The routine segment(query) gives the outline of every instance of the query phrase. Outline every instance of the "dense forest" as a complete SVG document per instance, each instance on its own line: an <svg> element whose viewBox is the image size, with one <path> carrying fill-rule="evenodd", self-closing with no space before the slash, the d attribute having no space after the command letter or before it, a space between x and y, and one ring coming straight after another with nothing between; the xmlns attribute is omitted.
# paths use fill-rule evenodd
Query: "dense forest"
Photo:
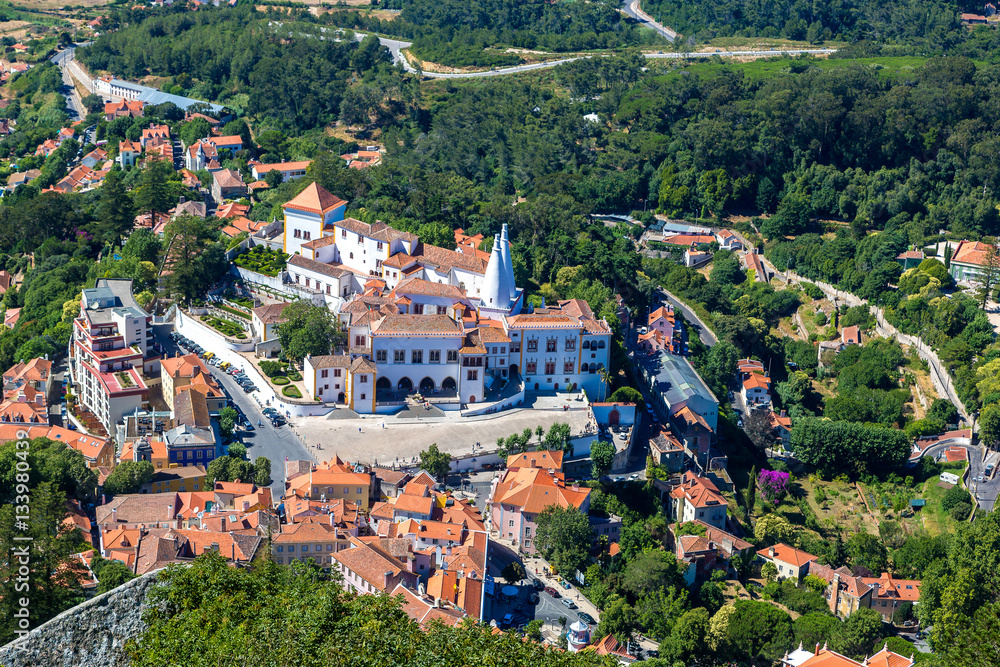
<svg viewBox="0 0 1000 667"><path fill-rule="evenodd" d="M356 12L334 12L326 15L325 19L343 27L372 31L413 40L415 55L428 61L455 66L492 66L516 64L522 60L518 54L505 52L502 48L535 49L557 52L619 48L641 44L664 43L651 31L643 31L620 13L616 2L550 2L546 0L528 0L520 3L509 0L484 0L477 2L464 2L460 0L390 0L386 7L402 9L399 18L387 20ZM489 48L499 49L495 51L483 51Z"/></svg>
<svg viewBox="0 0 1000 667"><path fill-rule="evenodd" d="M647 12L686 36L696 36L701 42L716 36L781 37L792 40L807 40L812 43L833 39L851 42L869 40L884 43L916 42L935 48L940 48L961 39L958 15L961 11L981 12L983 3L973 2L957 3L952 0L905 0L889 3L878 0L842 0L835 2L819 3L802 0L649 0L642 5ZM958 4L968 5L969 9L959 9Z"/></svg>
<svg viewBox="0 0 1000 667"><path fill-rule="evenodd" d="M375 44L372 50L352 40L334 41L304 34L294 39L281 39L276 22L290 19L298 12L263 14L256 12L251 5L223 11L193 12L182 11L170 12L131 25L126 29L105 35L92 45L78 50L79 59L93 72L107 71L123 78L137 80L149 74L173 78L169 91L236 106L278 128L297 131L323 126L337 119L348 79L389 61L388 51Z"/></svg>

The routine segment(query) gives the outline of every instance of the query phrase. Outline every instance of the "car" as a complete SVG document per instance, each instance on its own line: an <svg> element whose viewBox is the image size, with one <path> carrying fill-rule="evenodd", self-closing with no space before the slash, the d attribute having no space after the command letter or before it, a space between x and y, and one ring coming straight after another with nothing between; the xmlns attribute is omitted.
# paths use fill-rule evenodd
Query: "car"
<svg viewBox="0 0 1000 667"><path fill-rule="evenodd" d="M271 407L267 407L262 410L262 413L265 415L278 414L278 412L275 408Z"/></svg>
<svg viewBox="0 0 1000 667"><path fill-rule="evenodd" d="M513 613L507 613L503 618L501 622L501 627L509 627L513 621Z"/></svg>
<svg viewBox="0 0 1000 667"><path fill-rule="evenodd" d="M658 650L654 649L651 649L646 651L647 658L648 657L653 658L657 658L659 657Z"/></svg>
<svg viewBox="0 0 1000 667"><path fill-rule="evenodd" d="M628 481L634 481L638 480L639 477L638 474L633 474L629 475L628 479L630 480Z"/></svg>
<svg viewBox="0 0 1000 667"><path fill-rule="evenodd" d="M596 620L592 616L585 612L580 612L578 615L580 620L589 625L596 625Z"/></svg>
<svg viewBox="0 0 1000 667"><path fill-rule="evenodd" d="M243 385L243 389L245 393L250 393L257 390L257 389L254 385L250 384L248 385Z"/></svg>
<svg viewBox="0 0 1000 667"><path fill-rule="evenodd" d="M544 590L545 588L544 584L537 578L533 578L531 581L532 586L536 591L540 590Z"/></svg>
<svg viewBox="0 0 1000 667"><path fill-rule="evenodd" d="M984 477L983 475L980 475L976 477L976 481L979 482L983 482L985 478Z"/></svg>
<svg viewBox="0 0 1000 667"><path fill-rule="evenodd" d="M245 421L242 426L242 428L246 431L255 431L255 428L251 422L247 421Z"/></svg>
<svg viewBox="0 0 1000 667"><path fill-rule="evenodd" d="M569 598L564 598L560 601L566 608L571 609L575 609L578 607L573 600Z"/></svg>
<svg viewBox="0 0 1000 667"><path fill-rule="evenodd" d="M539 593L533 592L529 594L529 602L532 604L537 604L540 602L540 598L538 594Z"/></svg>
<svg viewBox="0 0 1000 667"><path fill-rule="evenodd" d="M67 420L66 424L66 428L70 429L68 430L76 431L77 429L76 425L72 422Z"/></svg>
<svg viewBox="0 0 1000 667"><path fill-rule="evenodd" d="M738 427L741 428L743 427L743 423L742 419L738 419L737 424Z"/></svg>
<svg viewBox="0 0 1000 667"><path fill-rule="evenodd" d="M560 596L559 592L554 588L552 587L546 587L542 590L548 594L553 597L555 598L559 598Z"/></svg>

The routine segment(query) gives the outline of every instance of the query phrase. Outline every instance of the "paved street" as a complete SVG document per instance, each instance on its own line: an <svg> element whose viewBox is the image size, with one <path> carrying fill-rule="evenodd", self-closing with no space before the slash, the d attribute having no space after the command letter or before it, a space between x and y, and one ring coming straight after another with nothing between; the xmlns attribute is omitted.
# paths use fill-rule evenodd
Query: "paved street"
<svg viewBox="0 0 1000 667"><path fill-rule="evenodd" d="M253 423L254 431L244 433L240 438L248 448L248 455L253 459L263 455L271 461L272 482L271 490L280 497L284 492L284 464L286 456L289 460L308 460L316 458L288 425L277 428L273 428L268 420L264 419L260 408L253 399L247 395L231 376L209 365L210 371L218 381L237 409ZM154 325L154 337L168 356L172 356L178 349L176 344L168 337L173 325ZM262 426L257 427L258 420L262 422Z"/></svg>
<svg viewBox="0 0 1000 667"><path fill-rule="evenodd" d="M623 11L642 25L646 27L654 30L670 42L675 40L678 34L670 28L659 23L641 9L640 0L625 0L622 7Z"/></svg>
<svg viewBox="0 0 1000 667"><path fill-rule="evenodd" d="M75 50L71 47L53 55L51 60L61 68L65 88L61 91L67 99L68 114L71 120L83 119L87 115L81 99L74 85L74 82L67 69L67 64L74 56Z"/></svg>
<svg viewBox="0 0 1000 667"><path fill-rule="evenodd" d="M686 304L666 290L660 289L661 298L675 307L674 308L682 313L687 323L687 328L691 328L697 332L701 340L705 345L711 347L719 341L709 327L700 325L701 320L697 316Z"/></svg>
<svg viewBox="0 0 1000 667"><path fill-rule="evenodd" d="M974 494L981 509L987 512L991 512L995 506L1000 489L1000 476L994 475L989 479L985 478L985 470L983 448L977 445L968 445L947 441L927 447L923 452L923 456L935 459L946 449L952 447L960 447L967 450L969 458L969 490ZM977 481L981 475L985 479L981 482Z"/></svg>

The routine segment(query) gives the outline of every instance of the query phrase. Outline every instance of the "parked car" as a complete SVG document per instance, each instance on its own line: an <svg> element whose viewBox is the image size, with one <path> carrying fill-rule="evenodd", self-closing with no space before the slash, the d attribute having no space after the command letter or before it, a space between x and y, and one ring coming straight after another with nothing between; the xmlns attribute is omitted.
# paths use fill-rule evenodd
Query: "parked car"
<svg viewBox="0 0 1000 667"><path fill-rule="evenodd" d="M529 600L531 604L537 604L540 602L540 598L538 594L539 593L533 592L529 594Z"/></svg>
<svg viewBox="0 0 1000 667"><path fill-rule="evenodd" d="M553 597L555 598L559 598L560 596L559 592L554 588L552 587L546 587L542 590L548 594Z"/></svg>
<svg viewBox="0 0 1000 667"><path fill-rule="evenodd" d="M243 388L245 393L250 393L257 390L257 389L254 385L250 384L246 385L244 385Z"/></svg>
<svg viewBox="0 0 1000 667"><path fill-rule="evenodd" d="M513 620L513 613L507 613L503 618L501 622L501 627L509 627Z"/></svg>
<svg viewBox="0 0 1000 667"><path fill-rule="evenodd" d="M580 620L589 625L596 625L596 620L592 616L585 612L579 612L578 616L579 616Z"/></svg>
<svg viewBox="0 0 1000 667"><path fill-rule="evenodd" d="M278 412L275 408L271 407L267 407L262 410L263 415L267 415L278 414Z"/></svg>
<svg viewBox="0 0 1000 667"><path fill-rule="evenodd" d="M545 588L544 584L537 578L533 578L531 581L532 585L535 590L544 590Z"/></svg>
<svg viewBox="0 0 1000 667"><path fill-rule="evenodd" d="M562 598L561 603L569 609L576 609L577 606L573 600L569 598Z"/></svg>

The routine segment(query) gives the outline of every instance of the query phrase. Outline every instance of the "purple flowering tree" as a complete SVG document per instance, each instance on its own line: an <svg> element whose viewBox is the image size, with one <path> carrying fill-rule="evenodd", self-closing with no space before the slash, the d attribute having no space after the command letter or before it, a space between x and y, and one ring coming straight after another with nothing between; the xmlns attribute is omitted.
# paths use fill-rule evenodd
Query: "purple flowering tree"
<svg viewBox="0 0 1000 667"><path fill-rule="evenodd" d="M785 495L788 489L789 473L767 470L762 470L758 476L757 485L761 497L767 501L773 503L779 502Z"/></svg>

